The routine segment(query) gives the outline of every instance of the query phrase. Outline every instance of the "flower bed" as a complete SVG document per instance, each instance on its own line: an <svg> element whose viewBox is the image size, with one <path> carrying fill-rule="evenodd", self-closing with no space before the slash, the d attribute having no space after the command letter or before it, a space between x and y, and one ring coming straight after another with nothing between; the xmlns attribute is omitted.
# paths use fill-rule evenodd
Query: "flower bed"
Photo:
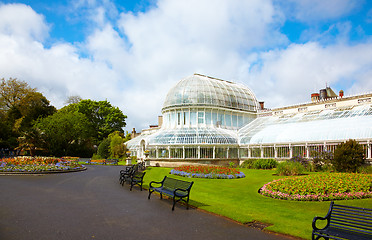
<svg viewBox="0 0 372 240"><path fill-rule="evenodd" d="M218 179L228 179L241 178L245 177L244 173L237 170L238 169L219 166L181 166L175 168L171 170L171 174L177 175L185 177L203 178Z"/></svg>
<svg viewBox="0 0 372 240"><path fill-rule="evenodd" d="M0 172L21 173L37 173L56 172L75 171L84 170L85 167L75 162L67 161L58 158L42 157L18 157L12 158L0 159Z"/></svg>
<svg viewBox="0 0 372 240"><path fill-rule="evenodd" d="M372 174L341 173L324 173L320 174L312 175L275 180L266 184L260 189L260 193L266 196L278 199L306 201L344 200L367 198L372 198Z"/></svg>

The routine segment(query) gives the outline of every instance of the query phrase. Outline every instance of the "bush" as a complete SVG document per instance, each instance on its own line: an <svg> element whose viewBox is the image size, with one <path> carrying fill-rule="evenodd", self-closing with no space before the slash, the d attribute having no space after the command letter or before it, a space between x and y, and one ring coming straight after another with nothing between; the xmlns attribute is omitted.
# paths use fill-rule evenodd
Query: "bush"
<svg viewBox="0 0 372 240"><path fill-rule="evenodd" d="M362 145L360 145L357 141L351 139L344 143L341 143L336 149L334 155L334 159L331 161L336 170L336 171L343 172L356 172L358 168L362 166L364 164L365 160L365 152Z"/></svg>
<svg viewBox="0 0 372 240"><path fill-rule="evenodd" d="M287 161L278 164L276 172L278 175L285 176L291 176L304 174L302 173L305 172L305 167L299 162L291 161Z"/></svg>
<svg viewBox="0 0 372 240"><path fill-rule="evenodd" d="M97 155L98 155L103 158L105 159L109 158L110 154L110 146L111 140L108 138L104 139L99 145L97 151Z"/></svg>
<svg viewBox="0 0 372 240"><path fill-rule="evenodd" d="M360 167L357 169L358 174L359 173L366 174L372 174L372 165L365 165ZM372 189L372 186L371 187Z"/></svg>
<svg viewBox="0 0 372 240"><path fill-rule="evenodd" d="M245 160L240 166L240 168L245 168L252 169L253 167L253 163L258 159L247 159L249 160Z"/></svg>
<svg viewBox="0 0 372 240"><path fill-rule="evenodd" d="M271 169L276 167L278 163L277 162L276 160L272 159L258 159L254 162L253 163L253 168L256 169Z"/></svg>
<svg viewBox="0 0 372 240"><path fill-rule="evenodd" d="M332 170L332 166L331 161L332 161L334 157L332 152L328 151L316 152L318 151L312 151L310 154L312 158L313 166L314 171L330 171Z"/></svg>

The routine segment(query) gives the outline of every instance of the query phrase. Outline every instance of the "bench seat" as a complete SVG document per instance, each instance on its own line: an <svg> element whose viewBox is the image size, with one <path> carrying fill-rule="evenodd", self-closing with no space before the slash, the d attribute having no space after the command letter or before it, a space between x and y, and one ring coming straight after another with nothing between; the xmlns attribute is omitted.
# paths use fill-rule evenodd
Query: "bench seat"
<svg viewBox="0 0 372 240"><path fill-rule="evenodd" d="M187 210L189 207L189 197L191 188L194 182L189 182L172 178L165 176L163 180L160 182L156 182L154 181L150 182L149 187L149 194L148 199L150 199L150 197L153 192L157 192L160 193L160 198L162 199L163 194L168 196L172 198L173 200L173 204L172 211L174 211L174 209L176 202L180 201L184 201L187 205Z"/></svg>

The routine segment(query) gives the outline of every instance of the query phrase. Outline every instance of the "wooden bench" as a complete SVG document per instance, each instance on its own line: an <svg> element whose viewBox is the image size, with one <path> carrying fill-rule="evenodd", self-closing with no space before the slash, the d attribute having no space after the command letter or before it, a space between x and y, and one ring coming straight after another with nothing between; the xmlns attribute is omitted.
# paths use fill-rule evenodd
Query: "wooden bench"
<svg viewBox="0 0 372 240"><path fill-rule="evenodd" d="M334 204L333 200L330 205L329 211L325 217L314 217L312 224L313 230L312 235L312 239L319 239L322 237L325 239L345 239L372 240L372 209L356 207ZM319 220L325 220L328 222L324 228L318 228L315 223Z"/></svg>
<svg viewBox="0 0 372 240"><path fill-rule="evenodd" d="M148 199L150 199L150 197L153 192L157 192L160 193L160 197L162 200L162 195L164 194L171 197L173 200L173 204L172 211L174 211L174 209L176 202L183 200L187 205L187 210L189 207L189 197L191 188L194 182L189 182L172 178L165 176L163 180L160 182L151 181L149 185L149 192Z"/></svg>

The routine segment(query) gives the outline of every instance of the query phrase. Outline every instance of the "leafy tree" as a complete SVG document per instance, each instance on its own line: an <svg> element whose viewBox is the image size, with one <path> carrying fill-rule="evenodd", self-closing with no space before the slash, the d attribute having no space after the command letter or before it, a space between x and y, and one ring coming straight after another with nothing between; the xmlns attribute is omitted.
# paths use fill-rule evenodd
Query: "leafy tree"
<svg viewBox="0 0 372 240"><path fill-rule="evenodd" d="M43 133L43 137L45 141L45 149L48 149L50 155L57 156L71 156L90 157L93 152L93 145L91 141L92 131L89 127L89 122L85 115L77 112L63 111L58 111L57 113L39 120L36 126Z"/></svg>
<svg viewBox="0 0 372 240"><path fill-rule="evenodd" d="M102 158L106 159L109 158L110 154L109 149L110 151L110 142L111 142L109 138L107 138L103 140L99 145L97 151L98 158Z"/></svg>
<svg viewBox="0 0 372 240"><path fill-rule="evenodd" d="M55 107L50 105L48 100L39 92L30 92L9 109L8 114L8 118L14 123L13 128L16 131L27 131L33 124L36 119L48 116L56 112Z"/></svg>
<svg viewBox="0 0 372 240"><path fill-rule="evenodd" d="M29 94L29 93L36 92L36 88L31 88L26 82L18 80L15 78L10 78L6 81L3 77L1 80L0 87L0 110L7 110L11 108L16 105L21 100Z"/></svg>
<svg viewBox="0 0 372 240"><path fill-rule="evenodd" d="M110 143L110 157L113 158L120 158L125 155L126 149L124 142L123 134L117 131L115 131L115 132L109 135Z"/></svg>
<svg viewBox="0 0 372 240"><path fill-rule="evenodd" d="M74 104L78 103L83 100L80 96L76 95L72 95L74 96L69 96L66 102L66 104Z"/></svg>
<svg viewBox="0 0 372 240"><path fill-rule="evenodd" d="M365 160L365 152L362 145L361 145L356 141L351 139L346 142L339 145L338 146L335 151L334 155L334 159L332 160L331 161L336 170L340 172L356 172L358 167L362 166Z"/></svg>
<svg viewBox="0 0 372 240"><path fill-rule="evenodd" d="M77 111L85 115L89 121L91 125L95 130L96 134L95 137L98 141L102 141L105 137L106 139L111 132L117 131L123 133L123 129L122 128L126 126L125 119L127 118L118 107L114 107L107 101L101 101L83 100L71 107L72 108L76 108Z"/></svg>
<svg viewBox="0 0 372 240"><path fill-rule="evenodd" d="M23 151L29 151L31 156L34 156L37 150L44 150L40 147L45 145L45 143L42 134L39 129L33 128L32 127L29 131L24 133L23 136L18 138L19 146L16 148Z"/></svg>

